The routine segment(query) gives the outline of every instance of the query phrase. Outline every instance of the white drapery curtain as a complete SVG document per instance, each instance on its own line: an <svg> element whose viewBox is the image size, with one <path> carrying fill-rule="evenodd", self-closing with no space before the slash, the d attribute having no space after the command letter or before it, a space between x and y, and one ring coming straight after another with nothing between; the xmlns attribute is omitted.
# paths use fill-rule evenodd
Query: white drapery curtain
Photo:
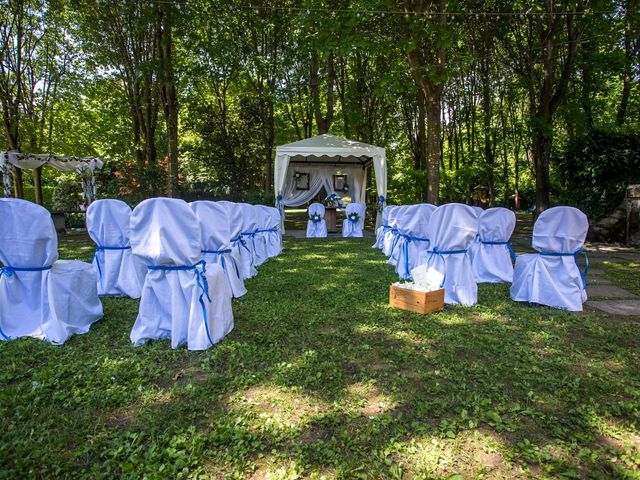
<svg viewBox="0 0 640 480"><path fill-rule="evenodd" d="M104 163L102 159L94 157L67 157L48 154L25 154L14 151L0 152L0 172L3 178L3 191L5 197L11 197L11 165L21 169L35 169L45 164L64 172L75 171L81 176L83 195L83 203L81 207L85 210L91 202L97 198L97 192L94 171L97 169L101 169Z"/></svg>
<svg viewBox="0 0 640 480"><path fill-rule="evenodd" d="M312 199L324 188L328 195L335 193L340 196L344 196L351 197L353 202L363 202L363 198L365 193L364 184L366 177L364 168L344 168L317 166L305 166L298 168L294 168L296 165L292 165L286 174L282 191L282 205L291 207L303 205ZM349 191L345 193L341 191L336 192L333 188L333 176L337 174L342 174L347 175L347 183L349 186ZM309 190L297 190L297 184L294 177L296 172L305 173L309 175Z"/></svg>

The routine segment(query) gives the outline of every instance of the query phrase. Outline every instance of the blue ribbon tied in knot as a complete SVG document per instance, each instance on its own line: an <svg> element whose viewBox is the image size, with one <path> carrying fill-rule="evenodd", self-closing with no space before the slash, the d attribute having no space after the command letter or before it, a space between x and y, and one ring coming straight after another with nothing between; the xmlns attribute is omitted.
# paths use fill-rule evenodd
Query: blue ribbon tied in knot
<svg viewBox="0 0 640 480"><path fill-rule="evenodd" d="M589 262L587 254L581 248L572 253L550 252L541 252L538 254L542 256L557 257L573 257L579 272L582 282L583 288L586 289L587 285L586 281L586 277L588 273L589 266ZM581 270L576 257L580 254L584 255L586 264L584 271Z"/></svg>
<svg viewBox="0 0 640 480"><path fill-rule="evenodd" d="M431 241L427 238L413 236L406 234L398 233L396 239L400 237L404 239L402 246L402 250L404 258L404 263L405 271L407 278L411 278L410 270L409 251L409 246L411 242L427 242Z"/></svg>
<svg viewBox="0 0 640 480"><path fill-rule="evenodd" d="M437 246L432 249L426 252L431 254L427 262L427 267L435 254L437 257L441 258L445 266L444 274L440 285L440 289L444 287L446 279L446 259L443 255L462 254L466 254L467 250L466 249L452 250L438 250Z"/></svg>
<svg viewBox="0 0 640 480"><path fill-rule="evenodd" d="M219 256L222 269L226 272L226 266L225 255L233 253L231 249L213 250L208 250L204 249L200 251L204 254L210 254ZM241 278L238 266L235 258L231 255L232 260L235 268L236 274L239 278Z"/></svg>
<svg viewBox="0 0 640 480"><path fill-rule="evenodd" d="M199 302L201 306L203 314L203 319L207 337L211 345L215 345L210 336L206 308L204 301L205 295L208 300L211 303L208 291L208 283L206 277L206 261L202 260L193 265L181 266L149 265L148 270L170 271L193 271L195 274L198 288L202 291L199 297Z"/></svg>

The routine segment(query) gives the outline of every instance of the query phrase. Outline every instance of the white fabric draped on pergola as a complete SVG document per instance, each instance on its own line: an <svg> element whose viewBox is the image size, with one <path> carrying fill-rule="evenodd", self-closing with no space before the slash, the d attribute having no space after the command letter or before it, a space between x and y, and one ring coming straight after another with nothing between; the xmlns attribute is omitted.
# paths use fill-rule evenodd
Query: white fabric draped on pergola
<svg viewBox="0 0 640 480"><path fill-rule="evenodd" d="M94 172L97 169L101 169L104 163L102 159L94 157L67 157L48 154L25 154L14 151L0 152L0 171L3 177L3 188L5 197L11 197L11 165L21 169L35 169L46 164L60 171L66 172L75 171L81 175L83 195L83 204L85 208L95 199L97 193Z"/></svg>
<svg viewBox="0 0 640 480"><path fill-rule="evenodd" d="M349 193L354 202L366 203L366 169L373 165L380 207L384 207L387 190L387 176L386 153L384 148L331 135L325 134L277 147L274 172L274 182L277 206L281 212L282 222L284 221L284 206L302 206L315 196L324 187L328 195L335 193L341 196L342 192L334 192L333 175L338 174L348 175ZM296 180L294 176L296 172L309 175L309 190L298 190ZM378 212L376 226L380 225L380 212Z"/></svg>

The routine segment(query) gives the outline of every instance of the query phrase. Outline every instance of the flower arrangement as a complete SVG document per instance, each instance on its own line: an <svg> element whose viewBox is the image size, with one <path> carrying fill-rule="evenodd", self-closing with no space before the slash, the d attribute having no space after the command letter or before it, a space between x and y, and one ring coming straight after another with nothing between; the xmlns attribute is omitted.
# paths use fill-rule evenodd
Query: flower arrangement
<svg viewBox="0 0 640 480"><path fill-rule="evenodd" d="M359 222L360 218L359 214L355 212L349 213L347 217L350 222L355 223Z"/></svg>
<svg viewBox="0 0 640 480"><path fill-rule="evenodd" d="M322 219L321 215L319 213L315 212L311 214L310 214L309 218L313 223L317 223L321 221Z"/></svg>
<svg viewBox="0 0 640 480"><path fill-rule="evenodd" d="M326 197L325 202L327 206L332 207L337 207L341 205L340 198L336 193L331 193L330 195Z"/></svg>

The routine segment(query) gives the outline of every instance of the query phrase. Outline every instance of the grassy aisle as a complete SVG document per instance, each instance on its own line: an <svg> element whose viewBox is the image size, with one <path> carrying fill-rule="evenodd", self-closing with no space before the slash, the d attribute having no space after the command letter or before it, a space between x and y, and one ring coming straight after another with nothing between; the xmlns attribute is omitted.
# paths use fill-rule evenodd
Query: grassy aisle
<svg viewBox="0 0 640 480"><path fill-rule="evenodd" d="M0 344L0 478L228 478L458 478L616 478L638 478L640 451L640 323L596 314L575 314L514 304L508 300L508 286L480 286L479 307L450 309L427 317L388 308L388 286L396 277L369 239L331 240L287 240L284 254L262 266L259 275L246 283L250 293L234 303L236 330L217 347L206 352L172 351L165 340L133 349L128 338L137 310L137 301L104 298L105 316L87 335L74 337L58 349L36 340L26 339ZM62 257L89 260L93 249L84 237L67 237L62 243Z"/></svg>

